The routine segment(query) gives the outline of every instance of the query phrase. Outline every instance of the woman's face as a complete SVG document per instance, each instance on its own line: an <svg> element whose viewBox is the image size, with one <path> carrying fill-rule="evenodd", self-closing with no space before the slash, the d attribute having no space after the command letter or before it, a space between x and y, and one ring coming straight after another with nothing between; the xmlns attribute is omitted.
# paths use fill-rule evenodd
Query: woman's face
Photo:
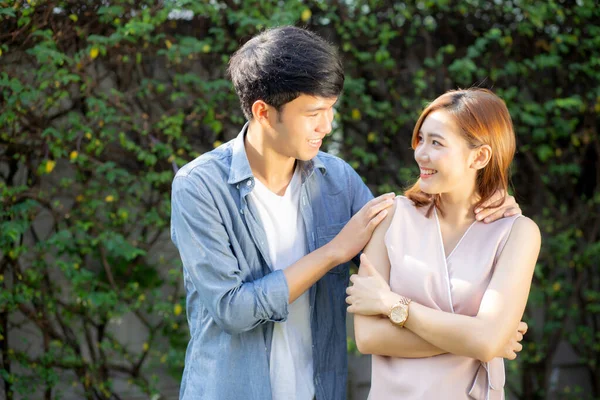
<svg viewBox="0 0 600 400"><path fill-rule="evenodd" d="M419 132L418 143L414 152L414 156L420 168L420 189L424 192L430 194L437 194L450 193L462 190L472 190L475 182L477 170L471 166L475 157L475 151L469 148L467 141L463 138L460 128L449 113L443 110L436 110L428 115L424 121Z"/></svg>

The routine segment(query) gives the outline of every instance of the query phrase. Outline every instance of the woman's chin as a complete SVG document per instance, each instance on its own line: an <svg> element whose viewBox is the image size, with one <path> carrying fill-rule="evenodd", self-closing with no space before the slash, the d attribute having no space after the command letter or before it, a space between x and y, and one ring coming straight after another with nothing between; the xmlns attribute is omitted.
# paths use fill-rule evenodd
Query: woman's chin
<svg viewBox="0 0 600 400"><path fill-rule="evenodd" d="M429 185L423 185L422 182L419 186L419 188L422 192L427 194L432 195L440 194L440 192L434 188L430 187L427 186Z"/></svg>

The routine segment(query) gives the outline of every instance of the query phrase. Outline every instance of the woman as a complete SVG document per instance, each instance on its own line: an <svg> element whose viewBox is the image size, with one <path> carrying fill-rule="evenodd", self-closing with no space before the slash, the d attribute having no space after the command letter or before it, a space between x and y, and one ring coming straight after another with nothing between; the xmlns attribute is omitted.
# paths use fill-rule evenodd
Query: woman
<svg viewBox="0 0 600 400"><path fill-rule="evenodd" d="M474 213L497 190L507 190L508 172L515 150L515 138L509 113L503 101L489 90L470 89L449 92L439 97L426 108L417 122L412 137L414 156L420 168L420 180L404 194L396 198L394 208L376 230L361 259L359 274L351 277L353 284L347 291L348 312L355 313L355 331L357 346L362 353L373 354L372 381L370 399L504 399L504 357L513 359L525 329L518 327L524 311L541 242L539 229L533 221L523 216L504 218L490 224L475 221Z"/></svg>

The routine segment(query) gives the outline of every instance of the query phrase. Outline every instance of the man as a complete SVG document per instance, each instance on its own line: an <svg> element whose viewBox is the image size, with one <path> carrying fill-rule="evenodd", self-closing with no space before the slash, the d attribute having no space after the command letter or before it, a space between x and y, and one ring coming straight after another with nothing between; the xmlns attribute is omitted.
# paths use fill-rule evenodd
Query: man
<svg viewBox="0 0 600 400"><path fill-rule="evenodd" d="M172 239L182 256L191 337L186 354L180 399L237 399L278 400L345 399L347 374L345 290L348 284L348 262L361 251L393 202L393 193L374 198L354 170L340 159L319 151L323 138L331 131L334 105L342 90L344 79L343 69L335 48L313 33L296 27L282 27L263 32L249 41L232 56L229 71L247 121L237 138L198 158L179 170L173 182L172 201ZM497 212L513 211L507 207Z"/></svg>

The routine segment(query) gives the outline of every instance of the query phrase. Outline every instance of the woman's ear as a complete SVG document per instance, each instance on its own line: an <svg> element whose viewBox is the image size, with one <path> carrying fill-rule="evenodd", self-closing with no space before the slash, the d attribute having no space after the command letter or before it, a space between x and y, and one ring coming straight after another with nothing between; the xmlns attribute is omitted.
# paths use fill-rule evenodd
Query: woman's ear
<svg viewBox="0 0 600 400"><path fill-rule="evenodd" d="M477 170L483 169L488 164L491 159L492 154L492 150L490 146L485 144L473 150L474 153L474 157L471 163L470 167Z"/></svg>

